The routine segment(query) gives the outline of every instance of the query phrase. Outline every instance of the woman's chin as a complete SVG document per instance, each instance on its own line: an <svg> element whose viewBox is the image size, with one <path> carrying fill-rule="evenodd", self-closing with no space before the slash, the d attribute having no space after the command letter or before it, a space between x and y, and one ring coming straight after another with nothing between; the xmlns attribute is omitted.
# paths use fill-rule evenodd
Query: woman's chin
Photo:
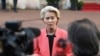
<svg viewBox="0 0 100 56"><path fill-rule="evenodd" d="M55 27L53 25L49 25L46 27L53 28Z"/></svg>

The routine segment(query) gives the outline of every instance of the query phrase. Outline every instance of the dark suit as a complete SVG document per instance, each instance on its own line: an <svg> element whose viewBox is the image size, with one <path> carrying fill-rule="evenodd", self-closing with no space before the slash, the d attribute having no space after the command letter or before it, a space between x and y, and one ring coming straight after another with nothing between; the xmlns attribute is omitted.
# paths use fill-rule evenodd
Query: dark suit
<svg viewBox="0 0 100 56"><path fill-rule="evenodd" d="M17 0L13 0L13 9L16 13L17 9ZM1 0L2 4L2 9L6 9L6 0Z"/></svg>
<svg viewBox="0 0 100 56"><path fill-rule="evenodd" d="M17 0L13 0L13 10L16 11L17 11Z"/></svg>
<svg viewBox="0 0 100 56"><path fill-rule="evenodd" d="M47 1L47 5L53 6L59 9L59 1L61 0L45 0Z"/></svg>
<svg viewBox="0 0 100 56"><path fill-rule="evenodd" d="M4 9L5 11L6 7L6 0L1 0L2 5L2 9Z"/></svg>
<svg viewBox="0 0 100 56"><path fill-rule="evenodd" d="M73 10L77 10L77 8L78 0L70 0L71 4L71 8L69 9Z"/></svg>

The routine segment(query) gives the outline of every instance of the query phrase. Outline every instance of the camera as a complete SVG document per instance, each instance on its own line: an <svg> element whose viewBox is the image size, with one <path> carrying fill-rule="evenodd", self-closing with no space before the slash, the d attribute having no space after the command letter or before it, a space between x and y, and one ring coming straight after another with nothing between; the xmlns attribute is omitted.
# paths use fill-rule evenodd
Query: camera
<svg viewBox="0 0 100 56"><path fill-rule="evenodd" d="M40 35L40 30L38 28L30 27L25 28L21 27L22 25L21 26L22 22L23 21L8 21L5 23L5 27L0 27L0 56L26 56L28 52L27 51L29 48L31 42L32 44L34 37L36 37Z"/></svg>

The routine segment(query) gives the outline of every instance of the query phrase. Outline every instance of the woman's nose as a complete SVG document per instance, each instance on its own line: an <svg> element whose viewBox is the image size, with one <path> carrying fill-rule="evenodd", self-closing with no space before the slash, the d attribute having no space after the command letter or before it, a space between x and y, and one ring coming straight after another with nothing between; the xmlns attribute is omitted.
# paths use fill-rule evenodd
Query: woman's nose
<svg viewBox="0 0 100 56"><path fill-rule="evenodd" d="M52 20L50 17L48 21L51 22Z"/></svg>

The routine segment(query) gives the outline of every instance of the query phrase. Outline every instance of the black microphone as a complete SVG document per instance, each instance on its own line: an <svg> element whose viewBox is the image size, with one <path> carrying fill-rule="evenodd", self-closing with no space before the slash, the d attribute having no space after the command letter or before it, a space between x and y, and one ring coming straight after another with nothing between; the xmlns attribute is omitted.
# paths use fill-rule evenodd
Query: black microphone
<svg viewBox="0 0 100 56"><path fill-rule="evenodd" d="M67 45L66 41L68 40L65 40L61 38L61 39L58 40L57 45L59 47L65 49Z"/></svg>
<svg viewBox="0 0 100 56"><path fill-rule="evenodd" d="M27 27L29 28L23 28L21 32L21 36L22 35L28 38L28 39L32 38L30 39L37 37L41 34L40 31L40 29L32 27Z"/></svg>
<svg viewBox="0 0 100 56"><path fill-rule="evenodd" d="M22 31L24 31L27 38L27 41L25 41L25 46L24 44L23 51L27 54L32 54L33 50L33 46L34 48L33 44L33 40L34 38L39 36L41 33L40 34L40 29L32 27L27 27L29 28L26 28Z"/></svg>
<svg viewBox="0 0 100 56"><path fill-rule="evenodd" d="M40 34L40 29L36 28L29 27L28 29L32 31L34 33L35 37L39 36L41 33Z"/></svg>

